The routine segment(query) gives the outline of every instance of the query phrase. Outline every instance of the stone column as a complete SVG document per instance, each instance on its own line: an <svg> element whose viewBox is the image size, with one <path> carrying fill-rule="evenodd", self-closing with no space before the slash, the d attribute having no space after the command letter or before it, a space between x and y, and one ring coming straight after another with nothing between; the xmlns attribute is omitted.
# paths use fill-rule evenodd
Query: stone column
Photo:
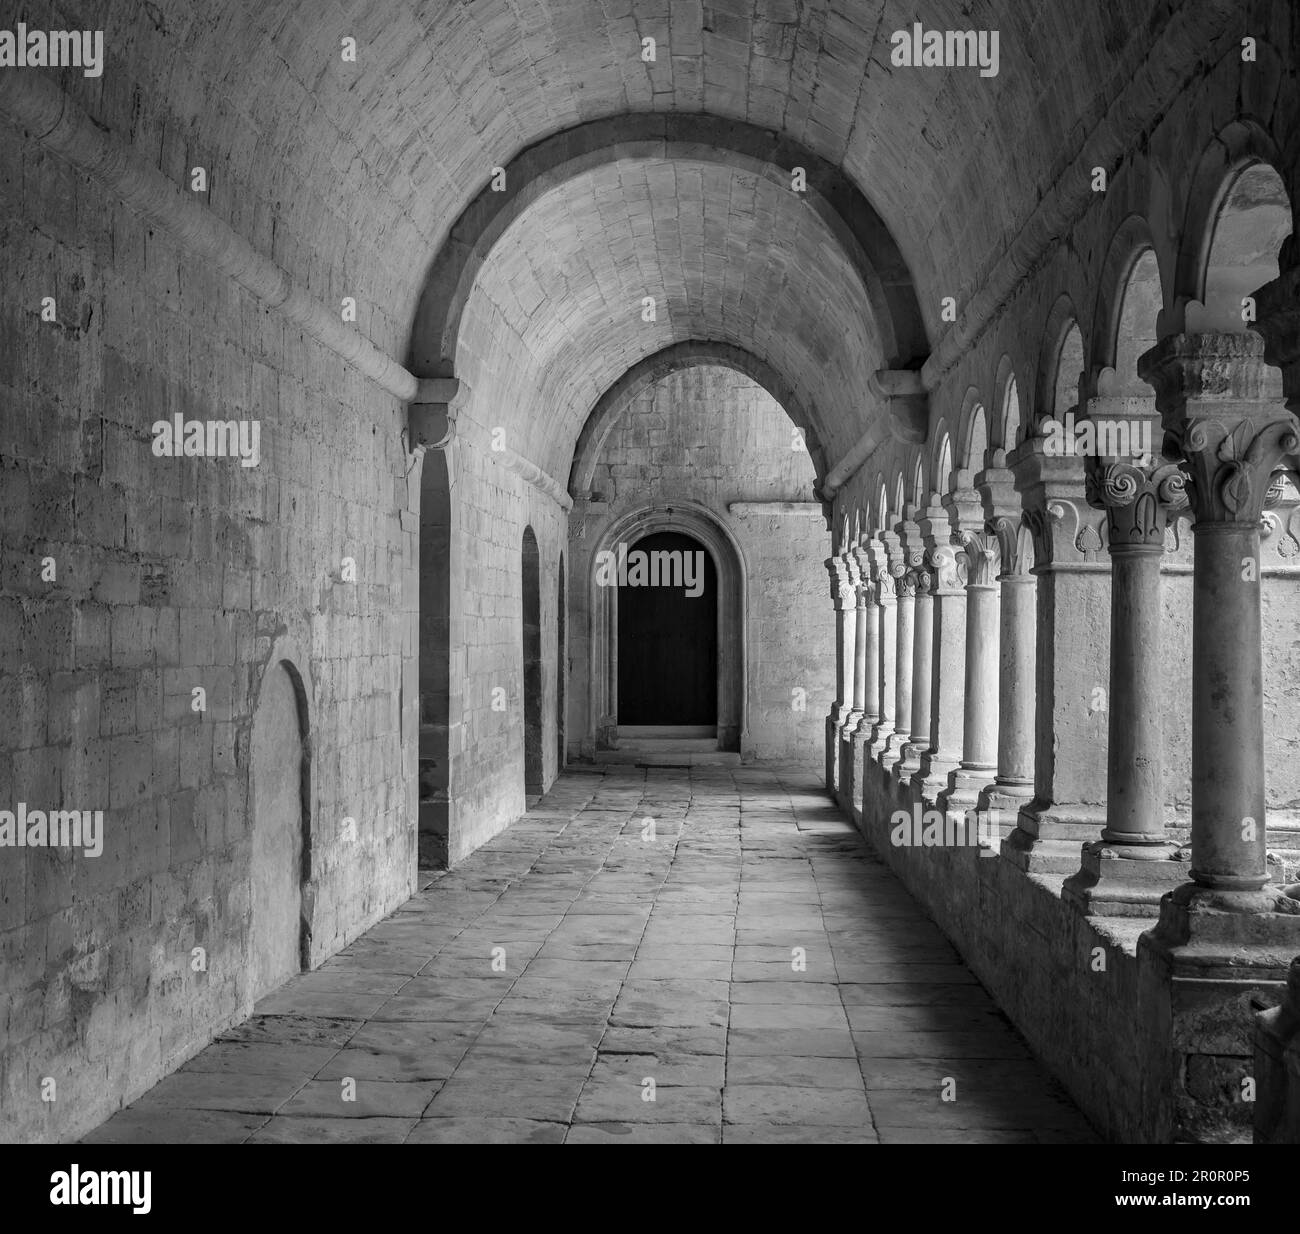
<svg viewBox="0 0 1300 1234"><path fill-rule="evenodd" d="M952 775L952 786L945 799L945 806L965 812L977 806L984 791L990 787L997 770L999 731L999 669L1000 625L998 573L1000 558L998 538L984 530L965 532L962 545L967 559L964 703L961 764Z"/></svg>
<svg viewBox="0 0 1300 1234"><path fill-rule="evenodd" d="M832 556L825 561L831 581L831 596L835 611L836 629L836 669L837 695L826 723L826 784L829 791L834 792L839 788L839 732L851 707L852 689L853 654L855 637L854 622L856 611L856 599L846 563L841 556Z"/></svg>
<svg viewBox="0 0 1300 1234"><path fill-rule="evenodd" d="M938 796L948 790L951 776L961 761L964 708L966 629L966 558L958 546L949 543L936 546L929 554L933 574L933 644L931 662L930 738L928 748L922 752L919 773L913 784L926 803L937 805Z"/></svg>
<svg viewBox="0 0 1300 1234"><path fill-rule="evenodd" d="M901 554L900 559L890 565L894 578L896 601L896 623L894 727L881 758L882 767L893 768L900 762L910 737L912 718L912 694L917 574Z"/></svg>
<svg viewBox="0 0 1300 1234"><path fill-rule="evenodd" d="M1266 867L1260 584L1260 525L1274 468L1283 458L1300 452L1300 425L1285 405L1280 375L1264 362L1264 341L1257 333L1172 335L1141 357L1139 370L1155 387L1165 430L1180 440L1190 481L1188 492L1194 513L1193 678L1192 882L1172 897L1180 910L1202 900L1217 910L1243 912L1279 910L1277 890L1263 891L1270 878Z"/></svg>
<svg viewBox="0 0 1300 1234"><path fill-rule="evenodd" d="M880 623L879 642L880 650L878 687L879 699L879 719L872 733L869 752L872 759L879 760L887 746L895 728L898 637L898 603L893 568L900 560L896 535L882 531L877 538L881 556L877 572L876 595Z"/></svg>
<svg viewBox="0 0 1300 1234"><path fill-rule="evenodd" d="M879 548L868 545L856 550L860 576L857 621L857 652L855 684L855 707L862 715L852 735L856 765L880 718L880 609L877 602L879 571L885 557Z"/></svg>
<svg viewBox="0 0 1300 1234"><path fill-rule="evenodd" d="M1194 521L1192 687L1191 879L1163 897L1158 924L1138 940L1138 959L1165 988L1157 1009L1168 1021L1172 1087L1181 1139L1223 1140L1242 1134L1251 1122L1251 1107L1239 1098L1241 1080L1254 1072L1252 1008L1274 1005L1300 945L1300 890L1269 883L1265 846L1265 780L1259 563L1261 515L1274 470L1282 460L1293 467L1300 444L1300 426L1285 404L1280 373L1265 360L1264 339L1255 332L1170 335L1139 359L1139 373L1154 386L1166 436L1181 445ZM1213 1076L1213 1084L1193 1084L1196 1076Z"/></svg>
<svg viewBox="0 0 1300 1234"><path fill-rule="evenodd" d="M1086 504L1083 459L1057 452L1042 426L1040 432L1018 445L1008 461L1024 506L1024 521L1033 533L1036 598L1034 797L1021 807L1015 828L1003 839L1002 855L1025 872L1070 874L1077 869L1082 844L1096 838L1105 821L1106 748L1106 702L1109 684L1110 569L1103 538L1105 529L1102 513Z"/></svg>
<svg viewBox="0 0 1300 1234"><path fill-rule="evenodd" d="M931 738L930 730L933 653L933 599L934 575L929 562L923 561L912 569L915 592L912 638L911 679L911 710L908 737L894 775L899 783L910 783L911 778L920 768L921 756L929 749Z"/></svg>
<svg viewBox="0 0 1300 1234"><path fill-rule="evenodd" d="M999 590L997 769L993 784L981 794L979 805L1000 837L1004 837L1016 826L1019 810L1033 798L1037 599L1032 534L1022 518L1022 501L1015 489L1014 474L1004 466L1005 452L996 450L991 465L976 478L987 516L986 530L996 538L999 564L996 576Z"/></svg>
<svg viewBox="0 0 1300 1234"><path fill-rule="evenodd" d="M1107 822L1100 839L1084 846L1081 869L1064 884L1063 897L1088 914L1106 916L1157 916L1162 895L1185 880L1187 869L1166 830L1163 765L1161 628L1162 622L1161 562L1164 554L1167 514L1186 506L1185 477L1176 464L1163 460L1125 459L1088 459L1089 500L1106 511L1109 548L1112 563L1108 718Z"/></svg>

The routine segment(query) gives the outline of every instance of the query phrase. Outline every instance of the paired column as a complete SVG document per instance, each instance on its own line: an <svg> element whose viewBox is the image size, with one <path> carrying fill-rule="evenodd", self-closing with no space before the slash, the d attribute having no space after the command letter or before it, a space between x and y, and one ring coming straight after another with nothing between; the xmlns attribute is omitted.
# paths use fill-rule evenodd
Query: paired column
<svg viewBox="0 0 1300 1234"><path fill-rule="evenodd" d="M997 580L999 592L997 766L993 785L981 795L980 808L988 811L1002 836L1016 825L1020 809L1033 798L1036 694L1037 585L1032 532L1021 516L1021 498L1015 490L1014 473L1003 467L992 467L976 477L989 519L987 529L997 539Z"/></svg>
<svg viewBox="0 0 1300 1234"><path fill-rule="evenodd" d="M906 550L900 550L899 559L891 562L896 602L896 631L895 654L894 727L881 758L882 766L894 769L901 761L911 733L912 715L912 695L917 583L917 571L908 563Z"/></svg>
<svg viewBox="0 0 1300 1234"><path fill-rule="evenodd" d="M1049 437L1033 436L1017 447L1008 460L1024 505L1024 520L1033 533L1036 607L1034 796L1020 808L1016 826L1003 840L1002 855L1027 872L1070 874L1077 870L1081 844L1095 839L1105 822L1107 707L1109 676L1110 566L1104 543L1106 531L1102 512L1087 505L1082 459L1052 451Z"/></svg>
<svg viewBox="0 0 1300 1234"><path fill-rule="evenodd" d="M1089 914L1111 916L1157 916L1162 895L1185 880L1187 870L1166 830L1162 709L1162 602L1161 561L1164 554L1167 515L1186 506L1185 477L1177 465L1164 460L1128 461L1089 459L1089 497L1093 505L1105 510L1112 567L1111 590L1106 824L1099 840L1083 846L1081 869L1064 884L1063 897Z"/></svg>
<svg viewBox="0 0 1300 1234"><path fill-rule="evenodd" d="M934 583L932 592L933 620L928 747L922 752L918 778L914 782L923 798L933 803L948 790L951 775L960 764L963 746L966 631L967 618L966 605L967 560L957 545L939 544L928 554Z"/></svg>
<svg viewBox="0 0 1300 1234"><path fill-rule="evenodd" d="M961 766L953 774L951 789L946 798L947 807L966 811L977 806L997 772L1000 686L999 677L1000 623L998 569L1001 554L997 537L988 531L967 531L962 540L967 563L964 703Z"/></svg>
<svg viewBox="0 0 1300 1234"><path fill-rule="evenodd" d="M932 568L923 556L910 569L914 594L911 639L910 716L907 738L894 774L900 783L908 783L920 767L921 757L930 744L931 682L933 655L933 595L934 578ZM902 649L900 644L900 665Z"/></svg>
<svg viewBox="0 0 1300 1234"><path fill-rule="evenodd" d="M1215 913L1300 912L1300 904L1267 886L1260 553L1260 524L1274 469L1285 457L1300 453L1300 426L1285 404L1279 373L1264 362L1264 339L1248 333L1169 336L1140 359L1139 372L1155 386L1165 429L1179 439L1191 481L1188 492L1196 519L1193 592L1192 831L1190 880L1167 901L1161 919L1179 919L1184 934L1194 921L1203 925L1206 906Z"/></svg>
<svg viewBox="0 0 1300 1234"><path fill-rule="evenodd" d="M879 570L884 561L884 553L878 546L868 545L854 551L859 571L854 709L861 715L852 735L855 749L855 763L862 748L869 740L880 719L880 609L877 601Z"/></svg>
<svg viewBox="0 0 1300 1234"><path fill-rule="evenodd" d="M878 674L879 718L871 734L870 756L878 761L884 753L895 730L898 639L898 604L894 567L901 563L897 537L892 532L882 532L878 533L880 556L876 579L876 599L879 611L879 670Z"/></svg>
<svg viewBox="0 0 1300 1234"><path fill-rule="evenodd" d="M831 581L831 594L836 620L836 666L837 696L826 722L826 786L832 793L838 789L840 776L839 733L852 707L853 687L853 666L856 638L856 594L847 562L843 556L833 556L825 562Z"/></svg>

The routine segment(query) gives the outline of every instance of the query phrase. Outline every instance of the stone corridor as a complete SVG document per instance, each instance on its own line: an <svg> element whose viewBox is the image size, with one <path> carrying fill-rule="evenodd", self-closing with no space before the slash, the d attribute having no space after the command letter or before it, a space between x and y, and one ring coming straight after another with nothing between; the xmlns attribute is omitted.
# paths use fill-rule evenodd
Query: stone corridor
<svg viewBox="0 0 1300 1234"><path fill-rule="evenodd" d="M450 872L422 872L420 893L315 972L300 974L257 1005L256 1013L85 1138L87 1142L988 1143L1081 1143L1095 1139L1082 1117L1040 1066L950 946L807 771L783 765L759 767L634 768L565 773L529 813ZM355 1081L354 1101L343 1097L347 1077Z"/></svg>

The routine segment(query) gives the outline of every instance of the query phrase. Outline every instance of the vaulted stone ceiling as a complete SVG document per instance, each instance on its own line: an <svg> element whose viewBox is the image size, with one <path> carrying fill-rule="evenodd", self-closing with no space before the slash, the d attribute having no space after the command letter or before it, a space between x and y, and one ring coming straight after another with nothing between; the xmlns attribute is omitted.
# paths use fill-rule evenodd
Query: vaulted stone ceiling
<svg viewBox="0 0 1300 1234"><path fill-rule="evenodd" d="M854 392L863 390L881 358L864 289L833 238L788 188L724 166L681 161L614 162L577 178L536 202L501 239L480 274L462 325L456 371L471 384L486 415L511 407L525 435L521 451L563 477L583 420L605 390L635 363L675 342L700 338L747 349L799 385L821 422L810 426L821 440L827 425L854 423ZM655 298L653 322L644 321L643 296Z"/></svg>
<svg viewBox="0 0 1300 1234"><path fill-rule="evenodd" d="M114 3L109 19L96 4L38 0L26 18L59 26L105 25L108 69L99 80L69 75L65 84L97 119L150 155L180 184L196 162L213 168L210 206L327 305L355 295L361 329L387 354L403 359L423 278L459 216L499 168L537 141L581 123L631 112L705 113L766 128L842 168L884 219L907 263L930 341L944 333L939 300L975 291L1142 59L1174 7L1164 0L1088 0L1061 6L932 0L921 15L927 28L999 29L999 74L891 67L889 35L919 17L913 4L889 0L359 0L207 4ZM880 361L861 291L838 265L829 239L773 187L721 167L616 162L576 178L534 205L483 271L466 317L481 337L466 339L466 364L500 407L528 417L522 438L562 475L585 412L621 369L671 341L697 335L764 352L791 382L811 390L832 454L857 439L872 401L864 380ZM667 298L655 328L644 330L632 307L659 285ZM661 184L678 185L676 212L650 195ZM357 64L340 59L344 36L358 40ZM656 62L641 60L642 37L656 39Z"/></svg>

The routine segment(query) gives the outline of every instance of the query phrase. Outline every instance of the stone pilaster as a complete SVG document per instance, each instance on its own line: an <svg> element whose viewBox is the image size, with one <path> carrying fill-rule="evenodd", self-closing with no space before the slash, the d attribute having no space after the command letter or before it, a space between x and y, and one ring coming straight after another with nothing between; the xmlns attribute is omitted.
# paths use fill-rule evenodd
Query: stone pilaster
<svg viewBox="0 0 1300 1234"><path fill-rule="evenodd" d="M1087 505L1082 459L1051 452L1048 438L1036 434L1020 444L1008 460L1034 541L1036 614L1034 797L1021 808L1015 828L1003 839L1003 855L1025 871L1069 874L1076 869L1082 844L1095 838L1105 821L1106 711L1109 676L1110 569L1105 550L1103 513Z"/></svg>
<svg viewBox="0 0 1300 1234"><path fill-rule="evenodd" d="M1091 504L1105 511L1112 567L1108 717L1107 821L1099 839L1084 846L1081 869L1064 884L1063 897L1087 914L1107 916L1157 916L1162 895L1185 880L1187 867L1166 829L1161 689L1162 561L1165 548L1168 515L1186 506L1185 477L1177 464L1164 459L1088 459L1088 493Z"/></svg>

